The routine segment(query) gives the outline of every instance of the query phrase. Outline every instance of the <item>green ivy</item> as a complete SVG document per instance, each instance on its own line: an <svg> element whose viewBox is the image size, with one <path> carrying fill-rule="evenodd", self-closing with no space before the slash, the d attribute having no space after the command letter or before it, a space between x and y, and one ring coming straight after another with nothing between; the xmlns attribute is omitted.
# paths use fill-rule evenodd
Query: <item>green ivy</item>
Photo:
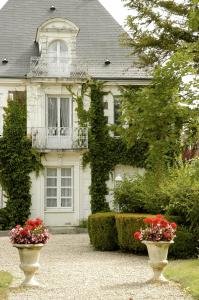
<svg viewBox="0 0 199 300"><path fill-rule="evenodd" d="M27 137L26 128L26 103L17 97L12 100L8 100L8 105L5 109L4 120L3 137L0 138L0 183L3 189L5 196L7 199L5 208L0 212L2 217L2 211L7 224L3 225L7 227L15 226L17 224L23 224L28 218L30 214L31 198L30 191L31 185L30 172L36 171L37 174L42 167L39 154L32 147L31 139Z"/></svg>
<svg viewBox="0 0 199 300"><path fill-rule="evenodd" d="M112 128L107 123L104 114L104 104L103 99L108 93L104 91L104 83L101 81L91 80L82 85L82 90L81 95L75 96L73 93L73 97L76 99L77 105L77 110L76 108L80 126L89 126L89 149L83 156L83 165L85 166L90 162L91 174L91 184L90 188L91 202L91 209L92 213L107 211L110 209L108 204L106 201L106 195L108 194L108 190L106 182L109 180L110 173L117 164L129 165L139 167L145 167L145 154L147 151L147 144L142 142L137 142L129 148L128 148L126 143L120 138L109 135ZM90 99L90 107L89 111L85 111L83 104L84 97L86 93L89 93Z"/></svg>

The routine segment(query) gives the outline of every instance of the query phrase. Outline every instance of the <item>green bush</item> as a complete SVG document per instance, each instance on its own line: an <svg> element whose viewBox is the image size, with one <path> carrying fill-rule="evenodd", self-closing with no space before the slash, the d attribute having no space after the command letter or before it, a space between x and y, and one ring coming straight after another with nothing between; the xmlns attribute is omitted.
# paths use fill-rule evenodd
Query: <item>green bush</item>
<svg viewBox="0 0 199 300"><path fill-rule="evenodd" d="M90 215L88 219L88 231L90 239L91 244L93 245L95 249L105 251L118 249L117 230L116 231L115 217L115 213L109 212L105 213L98 213Z"/></svg>
<svg viewBox="0 0 199 300"><path fill-rule="evenodd" d="M198 178L199 166L197 161L193 161L192 163L186 164L179 167L173 168L170 172L166 182L162 188L164 192L170 199L167 212L169 215L173 215L180 216L183 221L183 225L191 228L198 227L199 221L199 183Z"/></svg>
<svg viewBox="0 0 199 300"><path fill-rule="evenodd" d="M143 225L143 219L147 217L151 217L151 215L143 214L116 214L115 219L116 217L116 226L118 234L118 244L121 250L124 251L129 251L138 254L144 253L146 254L147 253L146 246L141 243L141 242L136 240L133 236L133 232L140 230L140 229Z"/></svg>
<svg viewBox="0 0 199 300"><path fill-rule="evenodd" d="M144 192L142 188L142 179L143 178L139 177L134 180L132 179L133 180L124 179L122 183L117 187L115 188L114 193L114 205L119 208L121 212L130 212L132 213L143 212L144 208L144 204L143 200L144 196Z"/></svg>
<svg viewBox="0 0 199 300"><path fill-rule="evenodd" d="M155 174L151 172L147 172L144 176L139 176L136 178L128 179L124 179L122 183L114 190L114 203L116 207L119 207L121 212L128 213L149 213L151 214L164 213L166 208L169 203L169 197L160 187L161 180L165 179L164 175Z"/></svg>
<svg viewBox="0 0 199 300"><path fill-rule="evenodd" d="M197 229L195 232L188 229L184 227L179 227L178 231L177 229L177 234L173 244L170 246L169 251L169 257L171 257L177 259L182 259L193 258L198 256L199 238L199 232Z"/></svg>

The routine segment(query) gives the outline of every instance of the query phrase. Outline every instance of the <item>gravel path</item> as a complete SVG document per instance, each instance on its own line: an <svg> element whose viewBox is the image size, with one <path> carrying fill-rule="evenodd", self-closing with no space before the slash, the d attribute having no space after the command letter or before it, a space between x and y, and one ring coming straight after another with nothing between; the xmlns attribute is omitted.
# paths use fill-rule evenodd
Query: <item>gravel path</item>
<svg viewBox="0 0 199 300"><path fill-rule="evenodd" d="M11 246L7 237L0 237L0 259L1 269L12 273L14 278L9 298L11 300L71 300L94 300L98 299L103 300L129 300L130 298L134 300L191 300L192 298L186 295L173 283L163 285L157 284L147 284L146 281L150 278L152 274L147 262L147 257L143 257L115 252L95 252L89 244L89 240L87 234L82 234L78 235L53 235L49 243L43 249L41 255L41 267L36 279L44 286L38 289L26 289L18 288L23 279L23 275L18 266L19 264L18 251Z"/></svg>

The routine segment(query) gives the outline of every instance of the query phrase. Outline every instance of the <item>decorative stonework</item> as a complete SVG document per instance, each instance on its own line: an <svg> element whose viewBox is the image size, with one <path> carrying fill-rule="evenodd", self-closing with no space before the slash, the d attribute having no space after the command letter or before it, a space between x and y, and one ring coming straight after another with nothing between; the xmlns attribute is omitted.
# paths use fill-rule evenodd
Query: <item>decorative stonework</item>
<svg viewBox="0 0 199 300"><path fill-rule="evenodd" d="M79 31L79 28L73 23L68 20L59 18L54 18L46 21L38 28L35 41L38 43L41 56L43 56L47 55L47 50L51 42L55 40L60 40L64 41L67 45L69 52L69 56L71 57L75 57L76 47L76 37Z"/></svg>

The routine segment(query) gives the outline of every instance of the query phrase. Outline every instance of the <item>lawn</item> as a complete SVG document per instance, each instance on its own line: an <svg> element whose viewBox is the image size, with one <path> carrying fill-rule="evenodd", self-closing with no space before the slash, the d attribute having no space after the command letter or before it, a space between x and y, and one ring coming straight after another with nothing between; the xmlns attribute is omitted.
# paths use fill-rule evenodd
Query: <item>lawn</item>
<svg viewBox="0 0 199 300"><path fill-rule="evenodd" d="M5 300L8 299L8 288L9 286L12 281L12 275L10 273L2 271L0 271L0 298L1 300Z"/></svg>
<svg viewBox="0 0 199 300"><path fill-rule="evenodd" d="M164 273L166 276L168 278L181 284L182 288L187 291L190 292L194 299L199 299L199 260L197 259L194 259L190 260L182 260L170 261L168 266L166 268Z"/></svg>

